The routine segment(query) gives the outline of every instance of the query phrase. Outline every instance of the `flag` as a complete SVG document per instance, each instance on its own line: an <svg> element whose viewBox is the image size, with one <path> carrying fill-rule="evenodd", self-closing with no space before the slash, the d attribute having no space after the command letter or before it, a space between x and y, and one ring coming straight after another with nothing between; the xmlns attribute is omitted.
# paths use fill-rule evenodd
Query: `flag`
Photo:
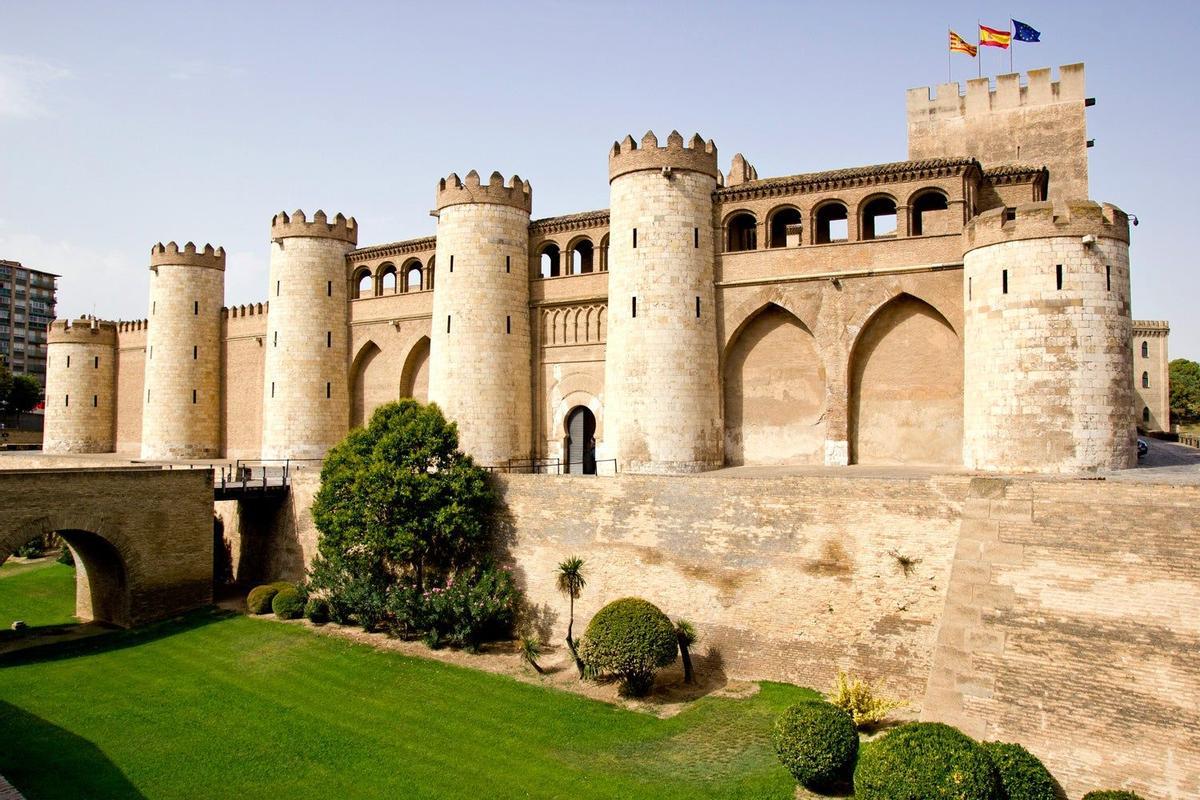
<svg viewBox="0 0 1200 800"><path fill-rule="evenodd" d="M1010 45L1012 35L1008 30L1003 31L980 25L979 36L979 44L982 46L989 46L1007 49Z"/></svg>
<svg viewBox="0 0 1200 800"><path fill-rule="evenodd" d="M1013 36L1016 41L1025 42L1040 42L1040 32L1027 24L1014 19L1012 20L1013 28Z"/></svg>
<svg viewBox="0 0 1200 800"><path fill-rule="evenodd" d="M959 52L967 54L972 57L975 57L977 53L977 47L969 43L960 36L951 30L949 36L949 48L951 52Z"/></svg>

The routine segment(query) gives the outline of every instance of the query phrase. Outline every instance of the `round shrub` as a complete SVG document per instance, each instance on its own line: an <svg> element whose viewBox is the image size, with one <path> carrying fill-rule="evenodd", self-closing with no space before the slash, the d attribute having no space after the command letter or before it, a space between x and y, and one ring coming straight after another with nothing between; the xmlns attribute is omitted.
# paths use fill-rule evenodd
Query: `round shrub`
<svg viewBox="0 0 1200 800"><path fill-rule="evenodd" d="M307 619L315 624L324 624L328 622L330 618L330 611L328 601L323 598L318 598L314 597L309 599L305 605L304 610L304 615Z"/></svg>
<svg viewBox="0 0 1200 800"><path fill-rule="evenodd" d="M778 758L802 786L809 788L823 788L850 776L858 749L858 733L850 715L829 703L815 700L790 706L776 720L773 733L773 741Z"/></svg>
<svg viewBox="0 0 1200 800"><path fill-rule="evenodd" d="M278 591L272 600L271 605L272 610L278 618L288 620L296 619L300 617L304 609L304 600L299 590L293 586L288 586Z"/></svg>
<svg viewBox="0 0 1200 800"><path fill-rule="evenodd" d="M672 663L678 651L677 637L672 622L657 606L638 598L624 598L609 603L592 618L579 648L580 657L594 674L613 674L621 679L623 692L632 696L643 696L652 688L656 671Z"/></svg>
<svg viewBox="0 0 1200 800"><path fill-rule="evenodd" d="M985 742L980 745L990 758L997 772L1000 784L1002 800L1056 800L1057 795L1054 781L1048 770L1039 759L1019 744L999 742Z"/></svg>
<svg viewBox="0 0 1200 800"><path fill-rule="evenodd" d="M257 615L266 614L272 610L271 605L274 598L281 588L273 584L267 584L258 586L251 590L247 597L247 613Z"/></svg>
<svg viewBox="0 0 1200 800"><path fill-rule="evenodd" d="M915 800L927 798L954 798L958 800L1002 800L997 775L989 757L980 745L955 728L939 723L912 723L900 727L862 749L854 774L855 796L857 800Z"/></svg>
<svg viewBox="0 0 1200 800"><path fill-rule="evenodd" d="M1121 790L1099 790L1090 792L1084 796L1083 800L1145 800L1140 796L1135 793Z"/></svg>

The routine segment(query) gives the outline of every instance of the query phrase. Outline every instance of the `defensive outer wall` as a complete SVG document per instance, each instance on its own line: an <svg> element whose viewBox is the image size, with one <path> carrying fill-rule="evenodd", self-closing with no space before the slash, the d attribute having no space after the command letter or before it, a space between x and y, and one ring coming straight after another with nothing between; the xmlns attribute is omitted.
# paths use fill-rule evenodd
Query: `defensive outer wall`
<svg viewBox="0 0 1200 800"><path fill-rule="evenodd" d="M586 560L588 587L576 605L576 619L584 623L606 602L634 594L658 603L670 616L694 620L703 636L699 663L731 678L784 680L825 690L840 667L885 683L890 691L912 702L923 718L951 722L979 737L1021 742L1046 761L1073 800L1100 786L1121 786L1155 800L1194 798L1200 794L1199 675L1195 660L1200 634L1194 610L1200 605L1200 486L1156 483L1130 476L1102 481L1059 478L995 478L956 473L801 471L785 474L746 470L677 477L621 474L615 478L495 476L504 509L498 521L504 549L547 640L561 641L566 628L565 604L555 585L555 567L565 556L578 555ZM244 581L300 577L317 544L309 506L320 481L315 471L299 471L284 507L222 502L217 507ZM898 556L914 560L906 575Z"/></svg>

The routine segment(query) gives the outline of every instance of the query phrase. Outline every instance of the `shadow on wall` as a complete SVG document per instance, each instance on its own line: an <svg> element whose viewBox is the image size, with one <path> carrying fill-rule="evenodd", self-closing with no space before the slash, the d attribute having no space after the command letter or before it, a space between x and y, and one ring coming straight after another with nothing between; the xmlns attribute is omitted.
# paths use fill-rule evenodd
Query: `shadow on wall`
<svg viewBox="0 0 1200 800"><path fill-rule="evenodd" d="M277 580L302 580L306 573L304 555L299 539L295 504L290 497L282 501L274 499L247 499L222 502L214 528L220 528L221 548L228 551L233 581L243 586L247 586Z"/></svg>
<svg viewBox="0 0 1200 800"><path fill-rule="evenodd" d="M0 773L22 792L32 797L85 797L97 800L104 798L141 798L145 797L104 754L97 746L85 739L4 701L0 701L0 739L6 743L0 754Z"/></svg>

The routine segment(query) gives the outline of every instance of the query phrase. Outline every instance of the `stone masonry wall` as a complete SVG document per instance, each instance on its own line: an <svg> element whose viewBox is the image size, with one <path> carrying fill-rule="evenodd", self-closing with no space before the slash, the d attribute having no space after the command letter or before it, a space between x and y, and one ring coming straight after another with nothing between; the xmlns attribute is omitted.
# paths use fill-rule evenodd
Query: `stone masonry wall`
<svg viewBox="0 0 1200 800"><path fill-rule="evenodd" d="M1200 710L1200 675L1196 658L1200 646L1200 524L1197 520L1200 487L1113 481L1027 481L974 478L966 502L947 600L922 716L955 725L979 738L1020 742L1045 761L1073 799L1099 788L1125 788L1154 800L1184 800L1200 796Z"/></svg>
<svg viewBox="0 0 1200 800"><path fill-rule="evenodd" d="M50 453L110 453L115 447L115 414L116 330L112 323L93 323L89 320L78 320L68 328L64 322L56 321L51 325L49 337L47 382L45 397L45 435L42 442L43 450Z"/></svg>
<svg viewBox="0 0 1200 800"><path fill-rule="evenodd" d="M1168 347L1169 325L1164 321L1140 321L1134 320L1132 337L1134 390L1134 414L1135 424L1148 431L1170 431L1169 363ZM1145 419L1144 409L1149 409L1149 420ZM1143 374L1146 375L1148 386L1143 386ZM1143 344L1146 348L1146 356L1142 355Z"/></svg>

